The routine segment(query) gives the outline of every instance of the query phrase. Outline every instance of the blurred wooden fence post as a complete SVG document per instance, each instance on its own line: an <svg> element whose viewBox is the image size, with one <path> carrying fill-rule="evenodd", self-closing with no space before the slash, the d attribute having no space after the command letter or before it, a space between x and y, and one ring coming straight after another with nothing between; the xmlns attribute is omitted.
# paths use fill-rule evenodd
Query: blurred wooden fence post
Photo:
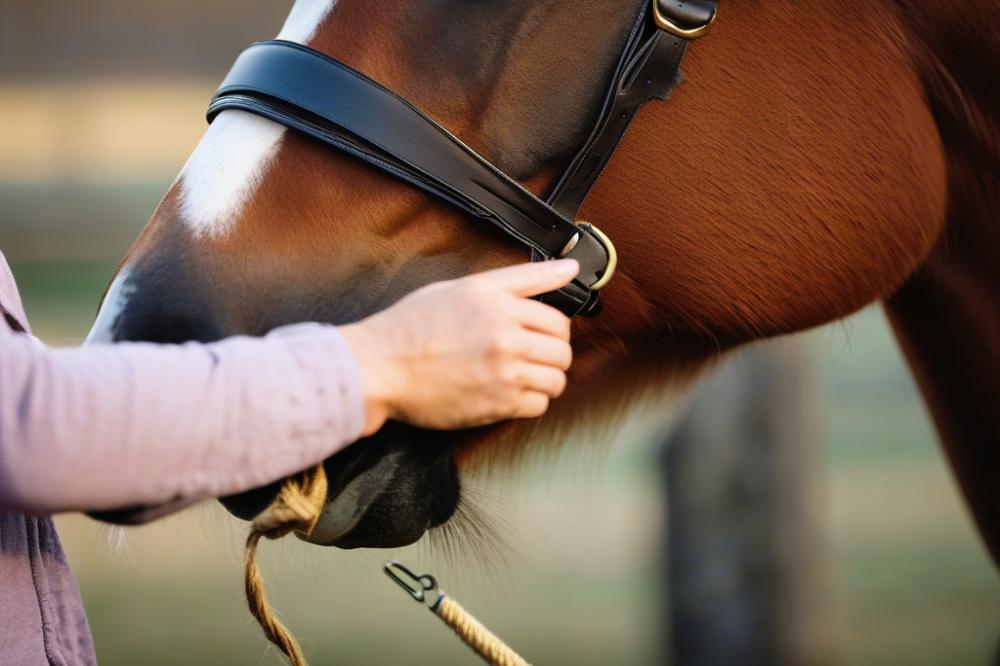
<svg viewBox="0 0 1000 666"><path fill-rule="evenodd" d="M668 512L666 551L671 632L668 648L678 666L807 665L832 662L826 561L823 546L822 491L818 470L822 453L814 372L806 344L798 338L747 349L731 358L699 389L691 408L668 438L664 459Z"/></svg>

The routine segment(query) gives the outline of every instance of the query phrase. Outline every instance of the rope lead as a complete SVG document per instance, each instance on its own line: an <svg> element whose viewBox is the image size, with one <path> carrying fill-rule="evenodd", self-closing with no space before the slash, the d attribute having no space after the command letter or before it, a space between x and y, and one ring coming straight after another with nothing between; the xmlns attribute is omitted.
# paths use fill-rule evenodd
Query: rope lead
<svg viewBox="0 0 1000 666"><path fill-rule="evenodd" d="M246 545L244 565L245 591L249 609L263 631L266 638L284 653L292 666L307 666L307 662L295 637L275 615L266 596L257 561L257 549L261 538L279 539L291 532L308 535L314 527L325 501L328 486L324 468L320 465L287 480L270 506L255 518Z"/></svg>
<svg viewBox="0 0 1000 666"><path fill-rule="evenodd" d="M405 590L417 601L424 604L447 625L474 651L485 661L492 666L531 666L528 662L488 629L457 602L447 596L439 589L435 577L426 574L417 575L398 562L390 561L384 567L385 573Z"/></svg>
<svg viewBox="0 0 1000 666"><path fill-rule="evenodd" d="M287 656L291 666L306 666L306 660L295 637L275 615L266 597L257 562L257 550L261 538L278 539L292 532L307 537L315 527L327 494L327 479L322 465L287 480L270 506L255 518L246 545L244 568L246 596L249 608L269 641L275 645ZM494 666L530 666L527 662L477 620L459 604L439 590L436 579L429 575L417 575L398 562L391 561L385 565L385 572L419 602L424 603L471 648L488 663Z"/></svg>

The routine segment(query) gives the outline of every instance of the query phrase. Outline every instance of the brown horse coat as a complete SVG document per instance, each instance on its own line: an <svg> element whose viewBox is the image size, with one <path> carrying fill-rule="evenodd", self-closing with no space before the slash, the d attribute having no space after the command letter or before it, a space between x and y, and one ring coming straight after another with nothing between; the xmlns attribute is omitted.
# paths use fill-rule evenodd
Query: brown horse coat
<svg viewBox="0 0 1000 666"><path fill-rule="evenodd" d="M818 326L883 299L930 405L947 451L989 547L1000 558L1000 307L997 101L1000 7L996 2L734 2L726 2L711 35L693 45L683 65L686 80L667 101L644 108L581 213L615 239L622 260L599 319L579 322L575 331L576 361L568 394L540 422L516 423L447 436L463 464L512 456L521 442L628 403L637 390L678 384L721 352L742 343ZM115 338L212 338L235 333L258 333L297 319L354 320L424 283L524 259L516 248L451 209L345 156L288 132L223 231L209 234L191 225L184 173L124 261L135 289L116 322ZM451 0L396 0L377 4L342 0L309 35L308 42L402 94L537 192L544 191L586 132L629 18L641 0L614 0L581 10L575 2L468 3Z"/></svg>

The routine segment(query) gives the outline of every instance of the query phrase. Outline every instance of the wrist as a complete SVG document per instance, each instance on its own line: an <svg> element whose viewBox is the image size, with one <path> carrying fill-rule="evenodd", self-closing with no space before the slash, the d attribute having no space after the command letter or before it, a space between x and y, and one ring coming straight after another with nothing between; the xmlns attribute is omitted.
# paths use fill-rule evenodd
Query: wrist
<svg viewBox="0 0 1000 666"><path fill-rule="evenodd" d="M355 357L361 372L362 390L365 408L365 424L363 436L370 436L379 430L386 421L394 416L394 401L383 352L378 345L378 341L365 324L362 322L340 327L340 331Z"/></svg>

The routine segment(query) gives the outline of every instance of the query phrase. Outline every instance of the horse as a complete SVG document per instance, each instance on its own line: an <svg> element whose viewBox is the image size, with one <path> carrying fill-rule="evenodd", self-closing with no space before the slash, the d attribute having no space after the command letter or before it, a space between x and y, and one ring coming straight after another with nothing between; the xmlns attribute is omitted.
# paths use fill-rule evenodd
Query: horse
<svg viewBox="0 0 1000 666"><path fill-rule="evenodd" d="M830 3L780 1L768 3L726 2L710 32L690 49L683 63L684 79L668 100L644 106L585 202L580 216L614 238L620 259L616 277L603 291L603 313L574 323L574 362L566 394L541 418L449 433L425 431L396 423L325 462L329 504L357 518L321 542L343 548L400 546L453 518L462 503L462 476L587 436L600 439L626 411L676 398L716 360L742 345L839 320L872 303L882 303L933 416L943 446L988 550L1000 562L1000 281L1000 229L994 217L1000 206L999 4L991 1L877 0ZM102 301L91 341L207 342L238 334L257 335L305 319L344 325L377 311L422 285L528 259L524 250L466 214L350 156L256 115L229 109L217 117L123 260ZM279 36L336 58L405 97L535 194L547 193L590 127L630 22L649 0L606 0L585 5L567 0L488 2L460 0L297 0ZM250 519L274 500L280 483L223 501L234 515Z"/></svg>

